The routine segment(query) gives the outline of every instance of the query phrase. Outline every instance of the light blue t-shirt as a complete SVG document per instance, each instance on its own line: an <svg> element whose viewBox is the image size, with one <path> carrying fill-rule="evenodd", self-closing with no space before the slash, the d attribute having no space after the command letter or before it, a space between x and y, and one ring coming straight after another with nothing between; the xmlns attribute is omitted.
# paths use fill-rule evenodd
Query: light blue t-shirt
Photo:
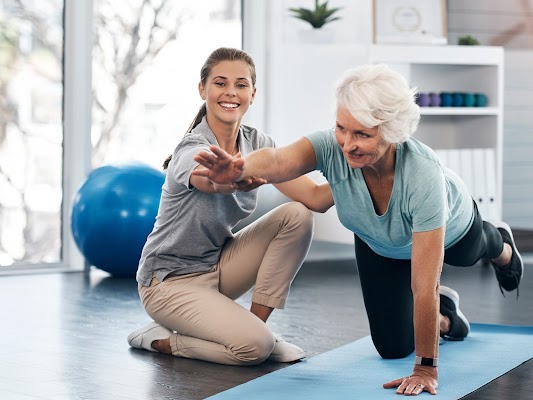
<svg viewBox="0 0 533 400"><path fill-rule="evenodd" d="M449 248L460 240L467 232L473 221L473 202L465 184L453 171L441 165L434 151L424 144L413 138L396 145L395 171L393 188L387 211L382 215L377 214L361 170L349 166L335 138L334 128L326 131L315 132L307 136L313 146L316 156L316 169L321 171L331 186L339 219L345 227L359 236L373 251L382 256L395 259L411 259L412 233L434 230L446 224L445 248Z"/></svg>

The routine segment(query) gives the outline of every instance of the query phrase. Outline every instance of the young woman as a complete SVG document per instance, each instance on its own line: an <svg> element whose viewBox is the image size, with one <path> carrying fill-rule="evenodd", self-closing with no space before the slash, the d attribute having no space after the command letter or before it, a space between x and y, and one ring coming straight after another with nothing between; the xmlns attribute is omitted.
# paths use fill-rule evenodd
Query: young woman
<svg viewBox="0 0 533 400"><path fill-rule="evenodd" d="M253 365L268 359L280 362L291 362L305 357L304 351L297 346L284 341L270 330L266 322L274 308L283 308L292 282L309 249L313 228L312 210L325 211L334 203L328 184L318 185L306 176L277 186L280 191L294 200L306 199L304 204L292 202L281 205L234 235L232 231L236 224L254 211L257 200L257 189L265 180L250 177L233 185L217 184L205 177L192 175L192 171L203 168L192 157L214 144L233 156L246 155L257 149L276 146L272 139L253 128L241 124L242 119L254 99L256 74L253 60L244 51L228 48L219 48L210 55L201 70L199 88L200 96L205 102L187 133L164 165L167 173L155 226L143 249L137 276L140 297L147 313L155 321L129 335L128 342L132 347L190 358L232 365ZM254 287L250 311L233 301Z"/></svg>
<svg viewBox="0 0 533 400"><path fill-rule="evenodd" d="M383 358L403 358L415 352L414 369L408 376L385 383L384 388L396 388L398 394L417 395L424 391L436 394L439 335L450 340L462 340L469 334L469 323L459 309L459 296L454 290L440 285L440 274L444 262L456 266L472 266L484 257L491 260L500 287L507 291L517 290L523 273L523 263L508 225L502 222L493 224L483 221L463 181L454 173L440 164L434 152L411 136L415 132L420 116L414 93L403 77L385 65L367 65L348 71L336 88L337 108L335 129L310 134L286 147L258 150L244 159L233 157L215 146L210 147L212 152L200 152L195 159L209 169L194 171L199 176L204 176L220 183L230 183L251 175L274 183L289 180L316 169L320 170L330 183L339 217L344 226L354 232L357 264L374 345Z"/></svg>

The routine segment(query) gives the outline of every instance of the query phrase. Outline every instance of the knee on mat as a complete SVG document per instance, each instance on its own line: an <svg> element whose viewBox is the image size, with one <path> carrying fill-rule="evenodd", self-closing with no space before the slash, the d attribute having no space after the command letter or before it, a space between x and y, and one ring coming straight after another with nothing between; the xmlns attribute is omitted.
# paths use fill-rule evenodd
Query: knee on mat
<svg viewBox="0 0 533 400"><path fill-rule="evenodd" d="M404 347L398 346L394 347L390 345L385 345L379 346L375 344L376 349L382 358L387 359L395 359L404 358L412 354L414 350L414 346L410 347Z"/></svg>
<svg viewBox="0 0 533 400"><path fill-rule="evenodd" d="M381 358L390 359L402 358L406 357L414 351L415 351L415 346L412 338L406 337L401 340L397 337L396 338L397 340L389 336L385 337L379 338L372 337L372 341Z"/></svg>

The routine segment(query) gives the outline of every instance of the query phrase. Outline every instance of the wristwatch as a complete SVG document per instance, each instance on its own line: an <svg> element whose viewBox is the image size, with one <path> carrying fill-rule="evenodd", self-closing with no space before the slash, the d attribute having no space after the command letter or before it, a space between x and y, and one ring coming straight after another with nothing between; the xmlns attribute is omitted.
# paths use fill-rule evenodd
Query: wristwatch
<svg viewBox="0 0 533 400"><path fill-rule="evenodd" d="M431 358L416 356L415 359L415 365L427 366L436 367L438 366L438 358Z"/></svg>

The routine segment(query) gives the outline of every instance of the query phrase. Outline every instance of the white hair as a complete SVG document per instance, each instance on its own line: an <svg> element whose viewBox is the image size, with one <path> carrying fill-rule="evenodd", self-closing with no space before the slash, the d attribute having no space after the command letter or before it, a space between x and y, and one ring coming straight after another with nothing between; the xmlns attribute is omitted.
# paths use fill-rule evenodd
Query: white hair
<svg viewBox="0 0 533 400"><path fill-rule="evenodd" d="M400 74L384 64L376 64L374 65L365 65L346 71L337 85L336 90L337 107L346 108L359 123L368 128L378 127L378 131L387 143L400 143L406 141L416 130L420 117L420 110L415 101L416 90L409 87L405 78Z"/></svg>

